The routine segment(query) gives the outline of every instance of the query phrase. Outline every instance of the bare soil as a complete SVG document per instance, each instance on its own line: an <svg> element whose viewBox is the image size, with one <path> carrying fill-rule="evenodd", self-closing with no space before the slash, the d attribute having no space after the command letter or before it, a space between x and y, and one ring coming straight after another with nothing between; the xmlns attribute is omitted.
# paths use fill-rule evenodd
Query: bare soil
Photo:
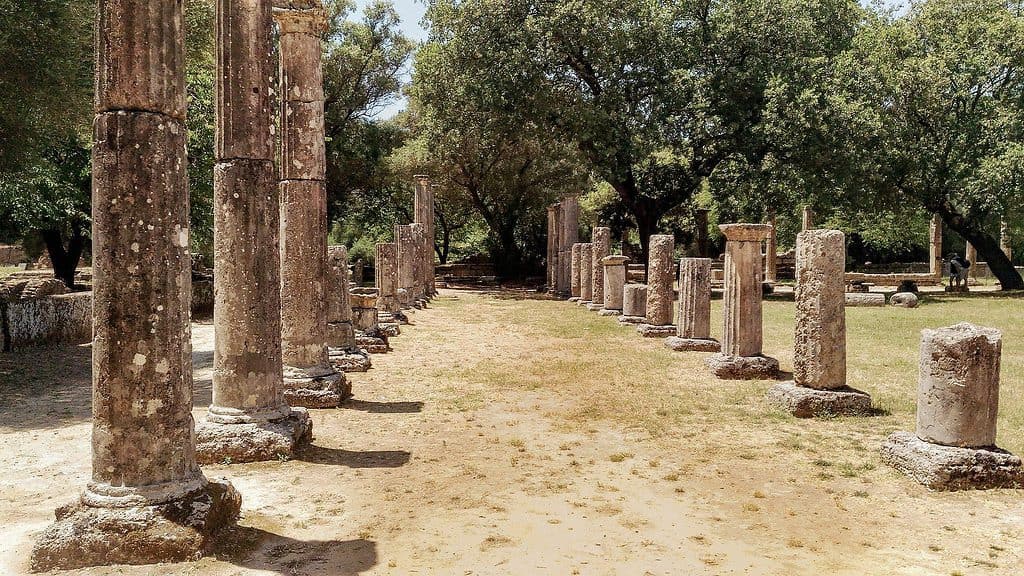
<svg viewBox="0 0 1024 576"><path fill-rule="evenodd" d="M207 475L228 477L243 494L243 514L239 528L224 536L214 556L192 563L163 566L93 568L68 573L97 575L262 574L298 575L415 574L461 575L898 574L1024 574L1024 501L1019 490L934 494L880 465L876 448L891 430L912 428L914 342L899 342L894 355L912 354L906 366L851 367L851 383L874 394L886 413L873 418L802 421L773 413L763 400L766 382L729 383L716 381L703 366L704 353L673 353L614 321L564 302L531 299L527 293L445 292L428 310L416 311L387 356L375 355L373 371L350 375L356 397L341 409L314 411L314 445L294 461L206 467ZM89 347L64 347L0 356L0 527L0 574L24 574L33 537L52 520L54 508L75 499L89 477ZM766 309L766 350L791 369L792 303L769 303ZM197 420L209 405L213 333L210 324L194 325ZM870 326L872 312L850 311L851 347Z"/></svg>

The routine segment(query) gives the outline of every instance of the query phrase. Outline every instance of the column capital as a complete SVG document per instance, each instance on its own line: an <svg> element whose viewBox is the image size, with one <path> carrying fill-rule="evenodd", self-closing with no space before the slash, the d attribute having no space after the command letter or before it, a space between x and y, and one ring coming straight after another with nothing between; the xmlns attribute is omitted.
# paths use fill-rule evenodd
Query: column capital
<svg viewBox="0 0 1024 576"><path fill-rule="evenodd" d="M320 5L319 1L274 0L273 17L279 26L282 35L296 33L300 34L319 35L326 31L328 24L326 11Z"/></svg>
<svg viewBox="0 0 1024 576"><path fill-rule="evenodd" d="M754 224L739 223L735 224L720 225L719 228L728 241L751 242L760 242L766 240L773 227L767 224Z"/></svg>

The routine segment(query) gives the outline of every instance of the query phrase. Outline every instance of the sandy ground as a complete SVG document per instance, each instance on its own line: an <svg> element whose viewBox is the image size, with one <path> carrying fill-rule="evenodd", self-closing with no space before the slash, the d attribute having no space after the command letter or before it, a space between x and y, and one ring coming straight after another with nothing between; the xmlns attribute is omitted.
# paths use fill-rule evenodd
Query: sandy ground
<svg viewBox="0 0 1024 576"><path fill-rule="evenodd" d="M1024 574L1024 508L1020 491L933 494L876 464L881 431L907 423L889 418L855 425L846 420L802 422L770 414L758 401L765 383L721 385L701 371L700 355L672 356L622 327L568 304L448 291L429 310L417 311L387 356L375 356L371 373L352 375L356 398L340 410L315 411L314 445L295 461L207 467L207 475L228 477L244 495L241 526L225 537L214 556L194 563L165 566L95 568L70 573L95 575L262 574L296 575L417 574L459 575L902 574ZM0 413L0 574L24 574L33 536L51 521L54 507L76 498L89 476L89 348L69 347L0 356L0 375L4 375ZM197 420L210 400L212 325L194 325ZM622 414L611 419L593 406L622 406ZM667 423L654 427L638 423L664 415ZM622 359L656 358L651 366Z"/></svg>

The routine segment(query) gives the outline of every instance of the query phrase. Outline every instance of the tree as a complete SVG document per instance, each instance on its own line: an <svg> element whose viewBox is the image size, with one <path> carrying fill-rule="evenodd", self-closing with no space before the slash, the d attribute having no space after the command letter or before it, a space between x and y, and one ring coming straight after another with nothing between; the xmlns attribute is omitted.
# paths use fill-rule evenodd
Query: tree
<svg viewBox="0 0 1024 576"><path fill-rule="evenodd" d="M885 210L908 204L941 216L944 224L973 245L1005 289L1024 289L1024 282L1001 249L994 231L999 217L1019 209L1024 189L1024 2L997 0L929 0L913 3L905 15L878 14L864 25L850 50L837 60L833 78L813 97L821 106L783 112L789 121L815 127L807 136L821 143L805 168L807 179L820 182L819 190L842 191L831 200L856 206L858 210Z"/></svg>

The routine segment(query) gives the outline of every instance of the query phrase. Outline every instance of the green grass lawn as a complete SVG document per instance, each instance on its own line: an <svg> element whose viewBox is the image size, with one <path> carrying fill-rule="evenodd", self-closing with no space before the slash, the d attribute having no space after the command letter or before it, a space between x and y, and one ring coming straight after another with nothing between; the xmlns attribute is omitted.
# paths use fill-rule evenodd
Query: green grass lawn
<svg viewBox="0 0 1024 576"><path fill-rule="evenodd" d="M0 266L0 278L5 277L14 272L18 270L18 267L6 266Z"/></svg>

